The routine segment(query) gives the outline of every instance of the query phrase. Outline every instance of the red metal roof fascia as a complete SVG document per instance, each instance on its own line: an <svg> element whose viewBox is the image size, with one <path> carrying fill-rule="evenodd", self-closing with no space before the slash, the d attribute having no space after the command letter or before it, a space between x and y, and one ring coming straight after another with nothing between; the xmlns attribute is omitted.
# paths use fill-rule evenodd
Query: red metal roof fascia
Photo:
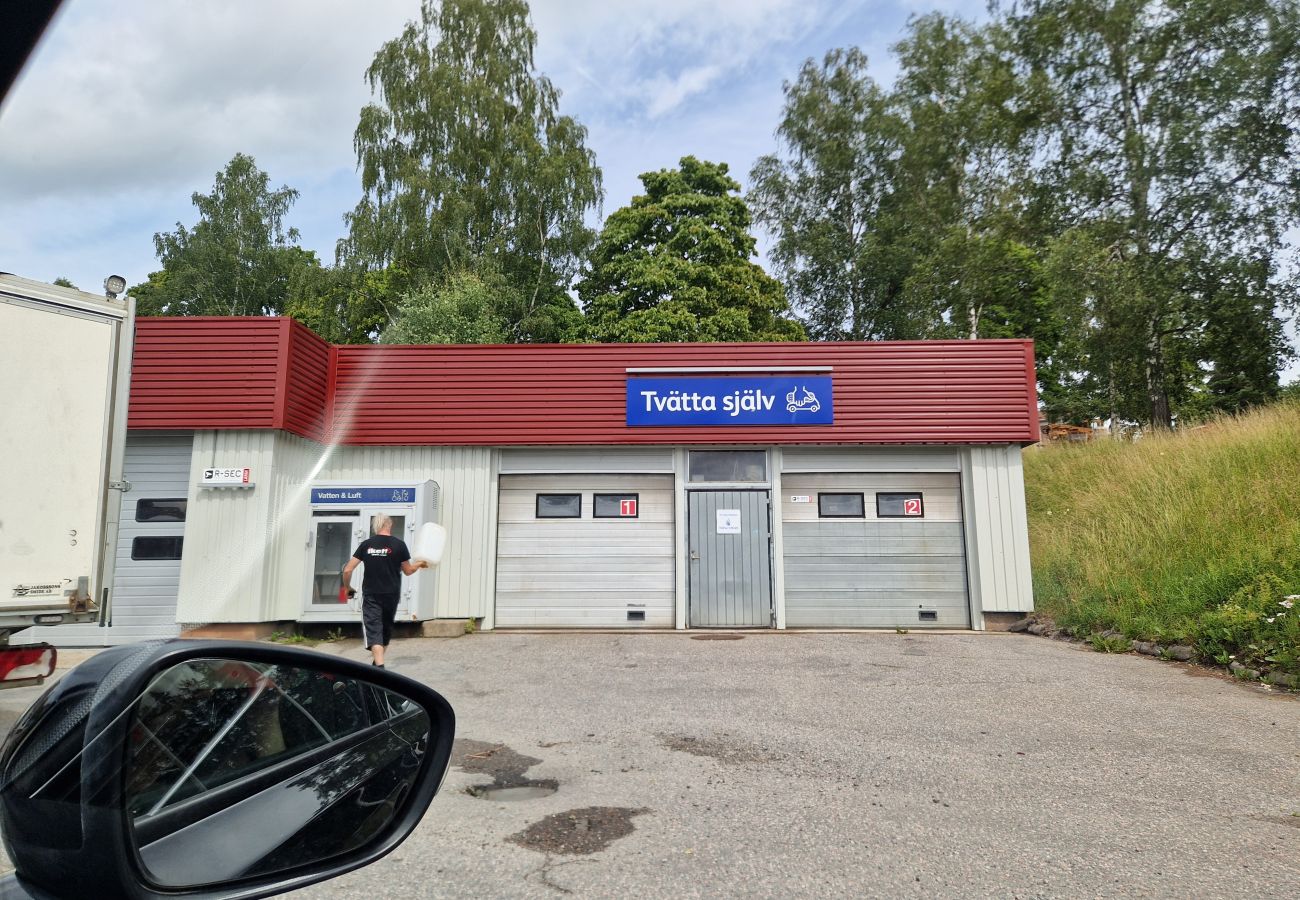
<svg viewBox="0 0 1300 900"><path fill-rule="evenodd" d="M335 390L352 398L350 421L342 423L337 406L332 419L348 444L416 444L533 445L763 443L1002 443L1034 440L1032 424L1024 415L1036 395L1023 363L1032 345L1020 340L832 344L456 346L435 347L343 346L336 352ZM624 383L629 367L833 365L836 384L837 424L830 426L787 428L627 428L624 422ZM541 381L559 389L541 405L520 403L519 397ZM873 382L888 374L896 385L894 402L886 402L888 394L872 398ZM431 400L425 392L436 389L440 396Z"/></svg>
<svg viewBox="0 0 1300 900"><path fill-rule="evenodd" d="M1031 342L1019 340L795 344L742 344L390 346L328 344L299 323L283 318L196 317L139 320L130 423L132 428L281 428L318 441L341 437L349 444L533 445L803 443L1002 443L1036 441L1037 398ZM836 424L829 426L786 428L627 428L623 401L628 369L737 366L760 372L765 367L831 366L835 383Z"/></svg>
<svg viewBox="0 0 1300 900"><path fill-rule="evenodd" d="M329 443L337 443L339 438L339 429L337 428L335 415L337 391L337 374L339 345L330 344L328 355L328 373L324 406L324 420L323 424L324 442Z"/></svg>
<svg viewBox="0 0 1300 900"><path fill-rule="evenodd" d="M276 319L240 317L138 317L136 324L127 428L138 429L276 428L281 327Z"/></svg>
<svg viewBox="0 0 1300 900"><path fill-rule="evenodd" d="M280 318L276 320L279 333L278 337L276 390L273 426L278 429L285 429L286 425L290 372L290 364L292 341L292 334L289 319Z"/></svg>
<svg viewBox="0 0 1300 900"><path fill-rule="evenodd" d="M1039 401L1036 371L1035 348L1032 340L1026 341L1025 354L1029 433L1021 443L1031 444L1040 442L1042 438L1038 401Z"/></svg>
<svg viewBox="0 0 1300 900"><path fill-rule="evenodd" d="M286 329L290 336L284 368L285 376L283 396L283 429L314 440L324 441L326 429L326 408L330 374L329 365L331 346L305 326L295 320L285 318Z"/></svg>

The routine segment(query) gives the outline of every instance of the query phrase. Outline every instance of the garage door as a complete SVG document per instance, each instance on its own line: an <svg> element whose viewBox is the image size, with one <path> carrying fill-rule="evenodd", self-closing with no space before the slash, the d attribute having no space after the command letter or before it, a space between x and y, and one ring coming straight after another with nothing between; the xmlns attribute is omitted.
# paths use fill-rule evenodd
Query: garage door
<svg viewBox="0 0 1300 900"><path fill-rule="evenodd" d="M132 487L122 497L110 627L80 624L28 630L20 634L23 641L46 641L59 646L93 646L114 645L149 639L173 637L179 634L176 610L190 468L192 438L189 434L157 436L128 435L124 460L124 478Z"/></svg>
<svg viewBox="0 0 1300 900"><path fill-rule="evenodd" d="M496 627L672 627L674 610L674 515L672 475L532 475L500 477L496 596Z"/></svg>
<svg viewBox="0 0 1300 900"><path fill-rule="evenodd" d="M958 474L860 473L855 474L790 474L782 477L782 508L787 626L792 627L970 627Z"/></svg>

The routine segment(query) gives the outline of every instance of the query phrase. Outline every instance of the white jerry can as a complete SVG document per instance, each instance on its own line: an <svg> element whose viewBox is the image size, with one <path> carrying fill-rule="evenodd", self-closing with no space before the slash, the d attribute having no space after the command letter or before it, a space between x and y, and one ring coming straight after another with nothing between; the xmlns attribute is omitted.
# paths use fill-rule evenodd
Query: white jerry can
<svg viewBox="0 0 1300 900"><path fill-rule="evenodd" d="M446 529L436 523L427 522L420 526L412 555L413 561L424 561L431 567L437 566L440 562L443 555L446 543Z"/></svg>

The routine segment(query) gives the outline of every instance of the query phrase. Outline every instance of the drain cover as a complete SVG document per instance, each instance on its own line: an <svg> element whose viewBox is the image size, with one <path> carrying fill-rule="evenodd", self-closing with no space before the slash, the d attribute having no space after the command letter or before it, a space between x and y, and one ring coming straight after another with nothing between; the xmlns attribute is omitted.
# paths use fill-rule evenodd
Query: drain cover
<svg viewBox="0 0 1300 900"><path fill-rule="evenodd" d="M743 639L743 635L725 634L706 634L700 635L692 636L692 640L710 641L729 640L739 640Z"/></svg>

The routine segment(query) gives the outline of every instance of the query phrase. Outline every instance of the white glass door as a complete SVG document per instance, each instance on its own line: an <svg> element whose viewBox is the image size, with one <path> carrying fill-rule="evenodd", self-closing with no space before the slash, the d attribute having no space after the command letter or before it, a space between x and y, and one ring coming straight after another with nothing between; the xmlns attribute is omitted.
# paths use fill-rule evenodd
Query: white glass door
<svg viewBox="0 0 1300 900"><path fill-rule="evenodd" d="M307 606L309 610L335 610L342 611L347 608L348 600L345 590L341 592L341 573L356 547L363 538L358 517L331 517L312 518L312 546L310 550L312 562L310 590Z"/></svg>

